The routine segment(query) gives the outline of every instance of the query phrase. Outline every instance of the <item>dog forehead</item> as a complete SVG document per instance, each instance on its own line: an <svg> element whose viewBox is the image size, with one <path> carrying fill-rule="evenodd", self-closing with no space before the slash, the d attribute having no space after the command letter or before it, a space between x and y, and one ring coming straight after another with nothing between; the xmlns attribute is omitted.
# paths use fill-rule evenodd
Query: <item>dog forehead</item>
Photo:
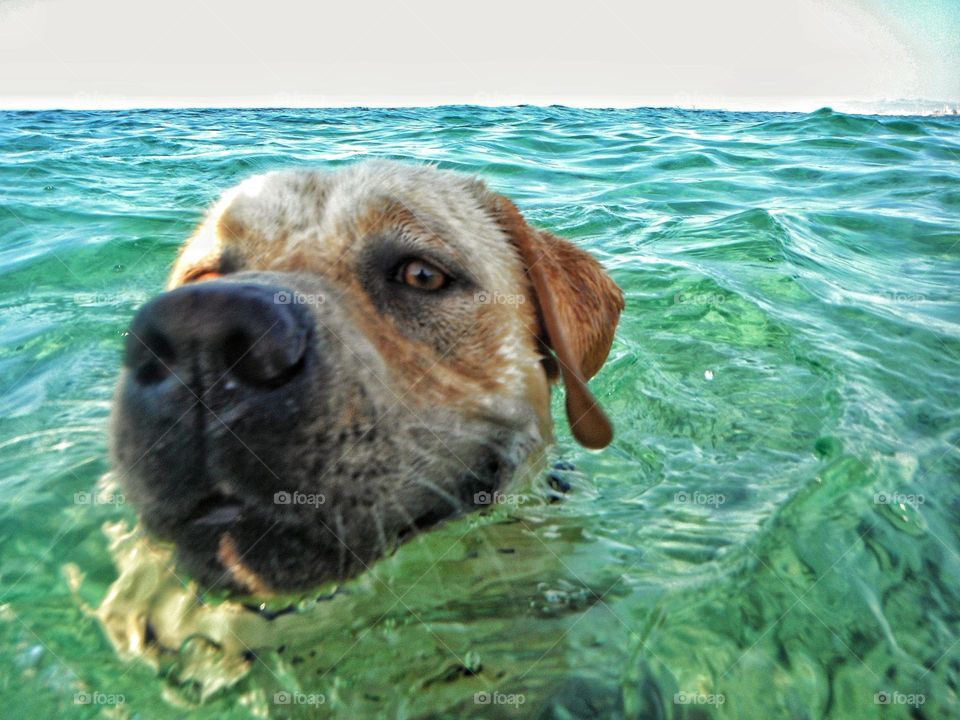
<svg viewBox="0 0 960 720"><path fill-rule="evenodd" d="M292 256L294 264L302 264L308 257L320 262L344 258L366 238L403 227L441 244L471 266L483 280L496 281L498 275L517 262L517 257L505 234L483 206L493 195L481 181L466 175L429 166L415 166L386 161L368 161L333 171L299 170L273 172L251 178L225 193L209 215L207 237L202 229L193 240L199 245L196 254L219 252L234 244L281 265L286 256Z"/></svg>

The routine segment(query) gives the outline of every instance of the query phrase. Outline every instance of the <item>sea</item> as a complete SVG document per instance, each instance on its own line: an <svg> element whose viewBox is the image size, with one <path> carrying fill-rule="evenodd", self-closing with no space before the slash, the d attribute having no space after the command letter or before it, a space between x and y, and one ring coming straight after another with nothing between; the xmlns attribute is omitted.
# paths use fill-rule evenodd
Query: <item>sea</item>
<svg viewBox="0 0 960 720"><path fill-rule="evenodd" d="M642 718L960 718L960 117L849 115L825 108L808 114L648 109L444 106L406 109L203 109L0 112L0 716L12 718L561 717ZM408 543L360 577L296 603L290 619L228 673L218 644L187 641L153 661L117 647L99 613L121 574L116 538L137 536L136 513L120 494L100 492L110 473L106 431L126 327L139 306L161 290L178 248L218 194L250 175L282 167L333 169L368 158L387 158L473 173L516 202L529 220L593 253L625 291L626 306L609 359L590 386L615 423L615 440L602 452L583 450L571 437L556 393L557 436L547 466L567 492L518 491L518 501L455 520Z"/></svg>

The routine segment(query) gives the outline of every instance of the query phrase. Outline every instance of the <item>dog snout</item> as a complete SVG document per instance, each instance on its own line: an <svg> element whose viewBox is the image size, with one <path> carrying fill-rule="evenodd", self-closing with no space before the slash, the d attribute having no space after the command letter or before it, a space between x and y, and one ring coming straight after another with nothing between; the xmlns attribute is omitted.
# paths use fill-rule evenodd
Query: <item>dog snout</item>
<svg viewBox="0 0 960 720"><path fill-rule="evenodd" d="M187 385L202 372L211 373L225 383L238 382L251 391L267 391L286 385L303 371L312 321L308 313L301 306L277 301L278 289L265 286L208 281L178 288L149 301L136 315L130 327L125 350L125 364L130 372L130 380L144 388L182 383Z"/></svg>

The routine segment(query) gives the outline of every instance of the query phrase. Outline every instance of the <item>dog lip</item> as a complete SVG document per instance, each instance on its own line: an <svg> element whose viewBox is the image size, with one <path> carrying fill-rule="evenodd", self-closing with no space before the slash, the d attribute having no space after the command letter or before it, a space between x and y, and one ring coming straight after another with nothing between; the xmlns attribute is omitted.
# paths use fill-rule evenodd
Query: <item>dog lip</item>
<svg viewBox="0 0 960 720"><path fill-rule="evenodd" d="M197 504L196 508L190 517L193 525L208 526L228 525L233 523L241 517L245 505L238 499L220 493L216 493L206 497Z"/></svg>

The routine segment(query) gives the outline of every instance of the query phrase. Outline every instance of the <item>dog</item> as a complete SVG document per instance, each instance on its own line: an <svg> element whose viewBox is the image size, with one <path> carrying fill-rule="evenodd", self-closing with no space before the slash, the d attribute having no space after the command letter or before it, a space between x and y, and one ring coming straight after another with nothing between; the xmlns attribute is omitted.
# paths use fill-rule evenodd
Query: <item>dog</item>
<svg viewBox="0 0 960 720"><path fill-rule="evenodd" d="M528 224L515 205L474 177L436 167L368 160L333 171L277 171L253 177L223 194L179 252L166 291L142 306L129 328L111 419L111 462L148 533L175 546L177 564L205 586L263 595L304 589L355 575L417 533L481 505L476 498L502 491L551 440L550 385L560 379L566 389L566 412L574 437L587 448L602 448L612 440L612 426L585 384L605 363L624 304L623 293L595 259L571 243Z"/></svg>

